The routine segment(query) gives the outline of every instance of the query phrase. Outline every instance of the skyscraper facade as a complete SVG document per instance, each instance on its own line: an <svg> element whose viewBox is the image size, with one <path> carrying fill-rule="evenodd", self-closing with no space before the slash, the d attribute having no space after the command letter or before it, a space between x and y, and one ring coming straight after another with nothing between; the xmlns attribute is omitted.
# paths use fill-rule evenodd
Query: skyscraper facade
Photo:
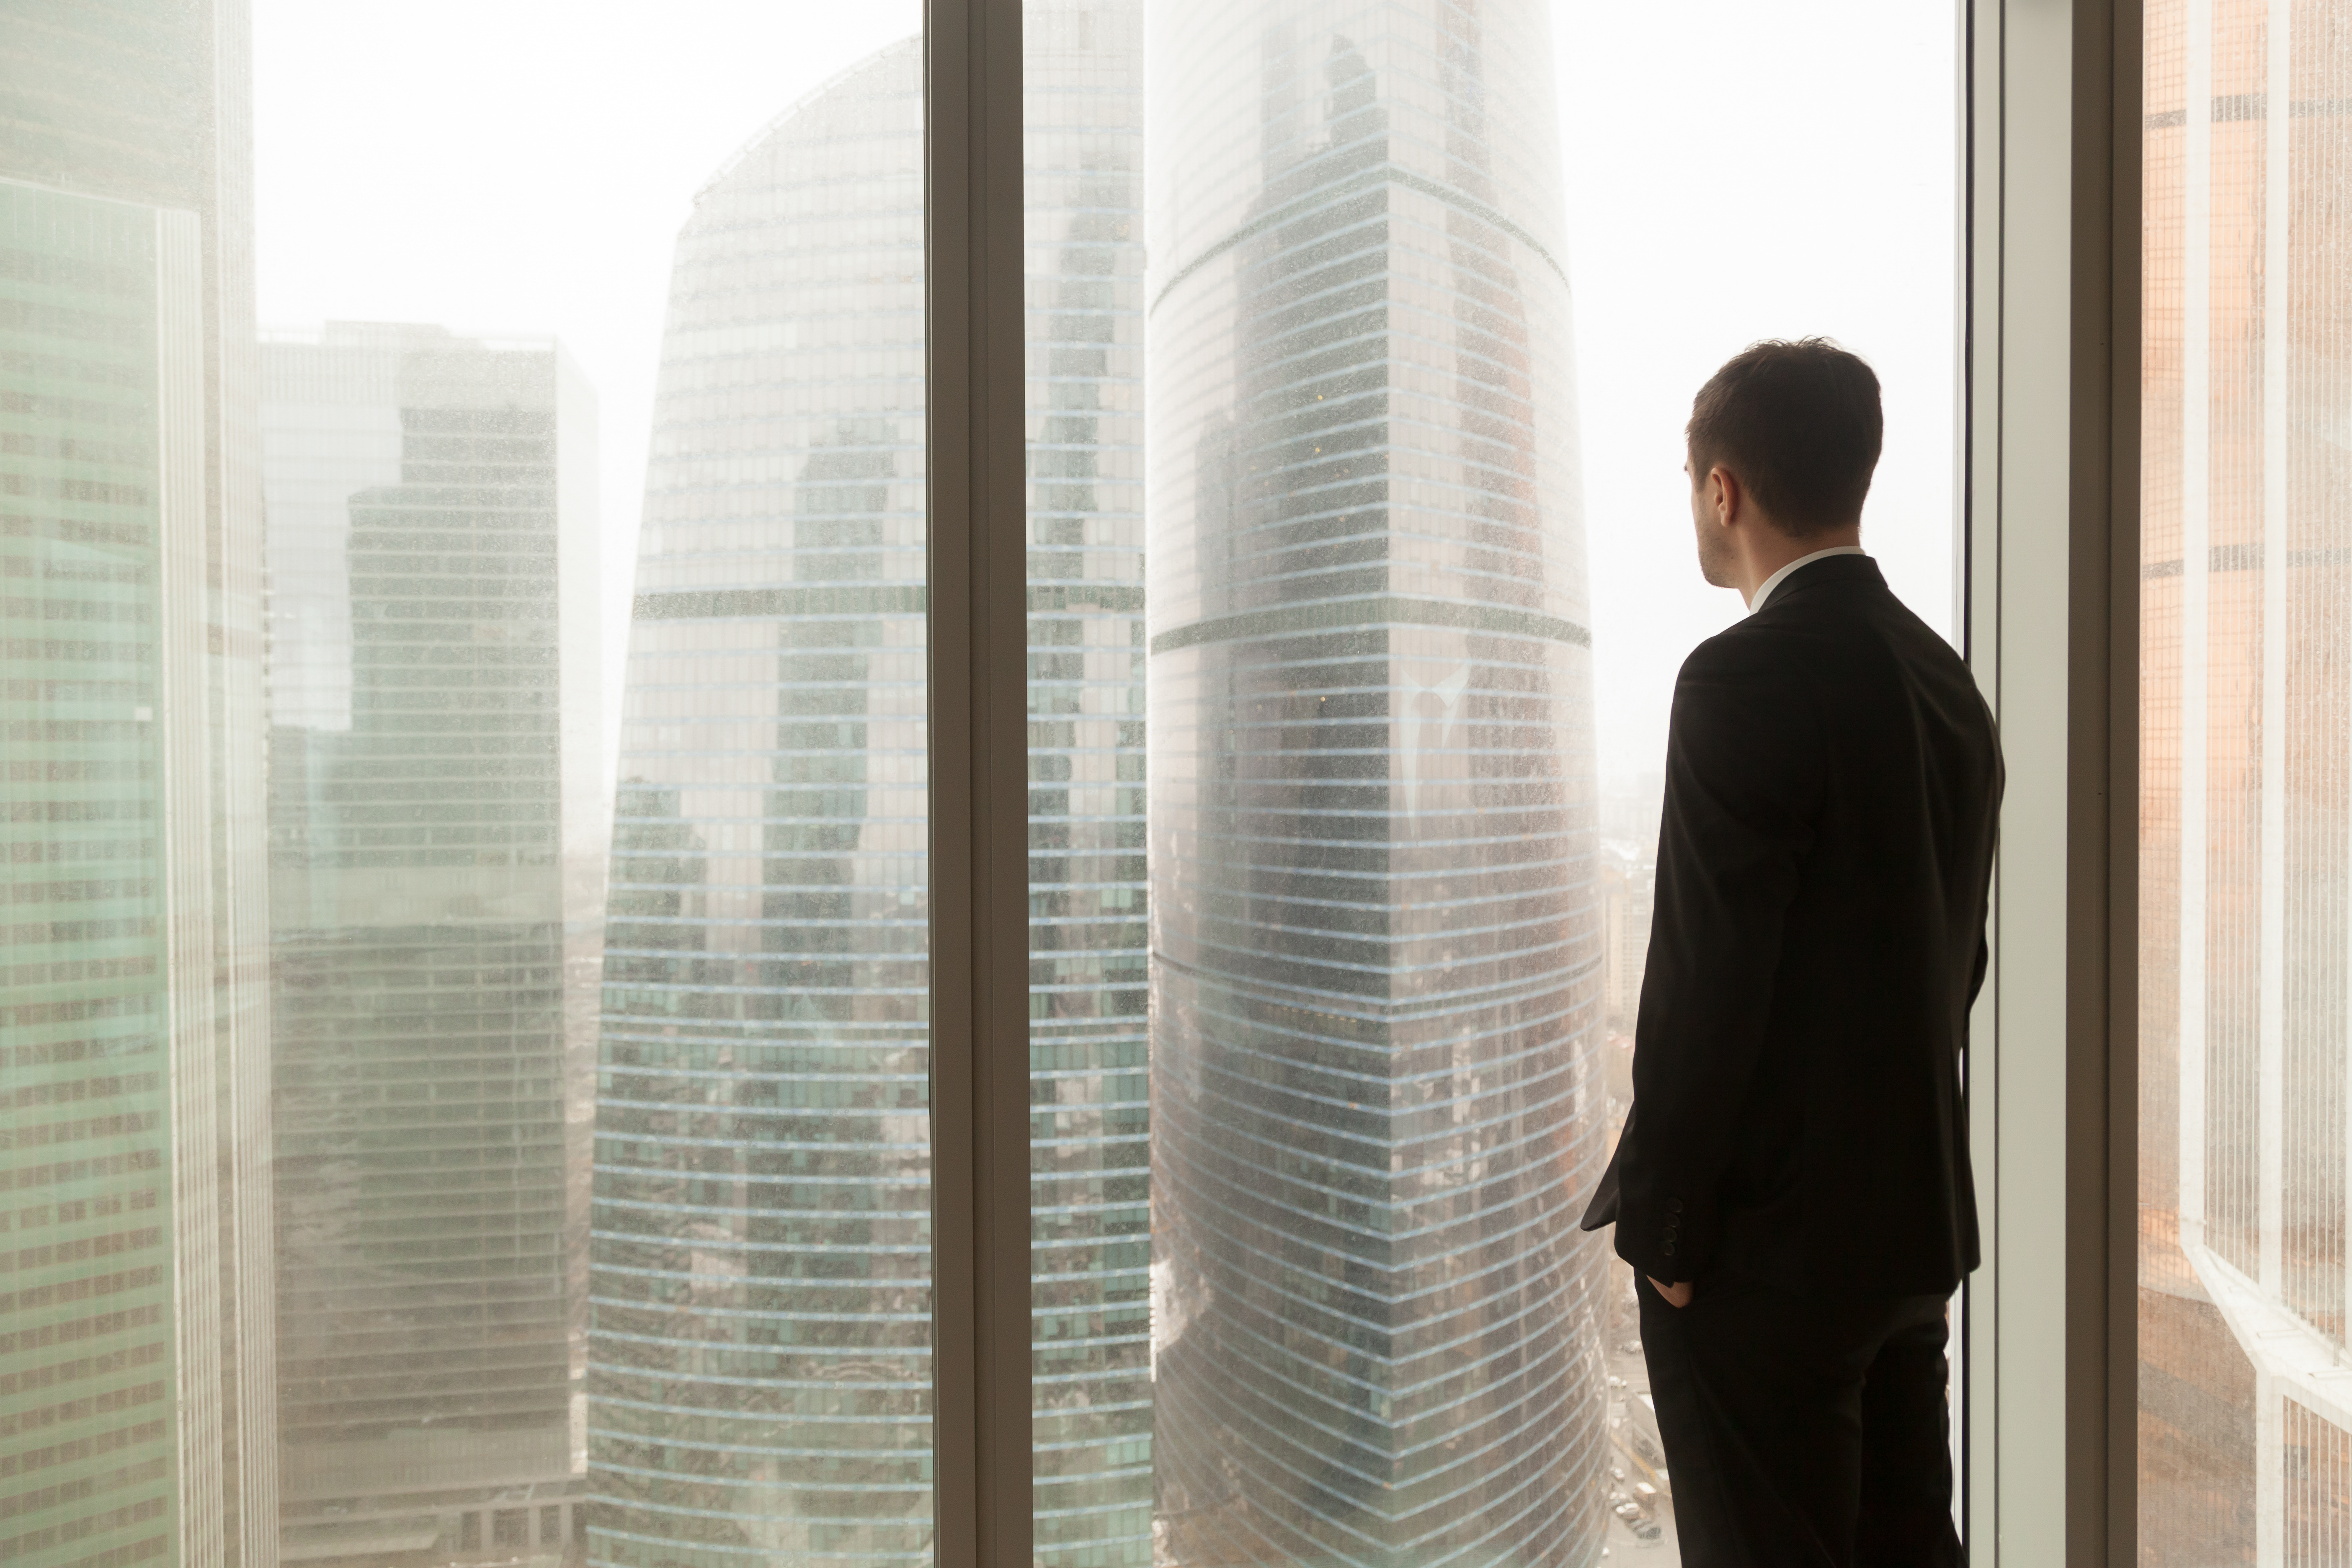
<svg viewBox="0 0 2352 1568"><path fill-rule="evenodd" d="M599 1086L590 1405L595 1562L739 1563L801 1552L863 1564L930 1556L924 503L921 47L910 39L856 65L778 120L709 184L679 240L657 405L624 718ZM1028 8L1032 712L1039 1561L1078 1568L1148 1562L1150 1534L1141 828L1139 10L1118 0Z"/></svg>
<svg viewBox="0 0 2352 1568"><path fill-rule="evenodd" d="M252 437L250 145L245 8L236 0L166 6L41 0L12 8L0 35L0 816L9 824L0 917L0 1559L64 1568L170 1562L272 1566L277 1561L263 881L260 520Z"/></svg>
<svg viewBox="0 0 2352 1568"><path fill-rule="evenodd" d="M2352 509L2344 491L2352 416L2352 311L2342 277L2352 242L2352 36L2343 6L2152 0L2146 16L2141 446L2138 1425L2141 1557L2151 1563L2340 1561L2352 1507L2352 1401L2338 1385L2352 1342L2352 682L2343 652L2352 620Z"/></svg>
<svg viewBox="0 0 2352 1568"><path fill-rule="evenodd" d="M566 1252L565 1058L569 1043L587 1050L593 1016L566 1017L566 963L602 915L576 863L600 837L594 400L566 356L551 342L479 342L436 328L335 323L314 334L276 333L263 347L263 430L272 596L270 802L278 1253L278 1363L288 1551L307 1559L545 1542L539 1509L554 1506L557 1541L568 1533L572 1349ZM522 1522L520 1542L466 1538L486 1499L504 1499Z"/></svg>
<svg viewBox="0 0 2352 1568"><path fill-rule="evenodd" d="M656 409L622 721L595 1135L590 1374L591 1561L619 1565L924 1562L930 1539L925 852L923 328L920 44L909 39L845 71L759 135L703 189L677 242Z"/></svg>
<svg viewBox="0 0 2352 1568"><path fill-rule="evenodd" d="M1141 0L1027 0L1024 6L1024 171L1027 230L1029 696L1034 1553L1043 1568L1147 1568L1151 1560L1149 1137L1143 575L1143 74Z"/></svg>
<svg viewBox="0 0 2352 1568"><path fill-rule="evenodd" d="M1181 1563L1584 1563L1601 1552L1602 1251L1574 1225L1603 1151L1590 646L1551 53L1544 6L1211 2L1151 7L1148 469L1157 1486L1169 1558Z"/></svg>

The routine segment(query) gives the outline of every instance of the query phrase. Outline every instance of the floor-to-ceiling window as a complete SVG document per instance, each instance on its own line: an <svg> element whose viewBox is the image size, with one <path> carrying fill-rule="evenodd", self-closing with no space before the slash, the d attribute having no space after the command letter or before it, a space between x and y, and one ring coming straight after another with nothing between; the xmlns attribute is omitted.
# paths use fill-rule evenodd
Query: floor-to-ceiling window
<svg viewBox="0 0 2352 1568"><path fill-rule="evenodd" d="M940 1556L936 1212L971 1175L936 1163L934 643L929 53L920 6L696 0L664 7L476 0L349 6L41 0L4 29L0 155L0 710L8 839L0 1134L0 1555L51 1568L240 1564L917 1568ZM1575 1222L1628 1109L1670 694L1681 658L1742 612L1694 563L1680 433L1693 391L1752 339L1827 333L1872 360L1885 387L1889 441L1864 535L1906 603L1958 642L1960 21L1951 5L1621 6L1583 0L1025 0L1020 21L1032 1533L1040 1568L1528 1568L1677 1560L1672 1479L1649 1403L1628 1270Z"/></svg>

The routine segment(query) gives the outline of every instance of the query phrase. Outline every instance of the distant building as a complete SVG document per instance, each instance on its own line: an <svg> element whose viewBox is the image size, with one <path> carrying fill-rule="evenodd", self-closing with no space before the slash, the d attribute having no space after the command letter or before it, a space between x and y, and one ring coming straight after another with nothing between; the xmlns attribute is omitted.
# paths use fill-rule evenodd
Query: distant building
<svg viewBox="0 0 2352 1568"><path fill-rule="evenodd" d="M423 1548L544 1544L546 1508L559 1542L572 1536L573 1304L567 1254L566 1046L590 1049L593 1015L567 1005L565 978L602 913L582 858L600 837L594 401L568 359L551 343L478 342L432 327L332 324L315 335L272 334L262 348L262 415L272 597L270 795L282 1472L287 1554L309 1561Z"/></svg>
<svg viewBox="0 0 2352 1568"><path fill-rule="evenodd" d="M1604 1016L1612 1034L1632 1037L1637 1019L1652 921L1655 879L1654 853L1621 842L1603 842L1600 853L1600 889L1601 906Z"/></svg>
<svg viewBox="0 0 2352 1568"><path fill-rule="evenodd" d="M1659 839L1663 806L1664 777L1662 770L1614 773L1602 782L1600 794L1600 835L1602 842L1622 845L1643 858L1654 860Z"/></svg>
<svg viewBox="0 0 2352 1568"><path fill-rule="evenodd" d="M1149 564L1156 1407L1153 1448L1168 1561L1195 1564L1586 1563L1598 1559L1603 1528L1605 1253L1574 1221L1604 1152L1601 935L1596 871L1589 617L1549 12L1532 0L1470 7L1417 0L1347 14L1294 0L1199 0L1152 8Z"/></svg>
<svg viewBox="0 0 2352 1568"><path fill-rule="evenodd" d="M250 136L245 6L236 0L131 5L22 0L0 24L0 1560L28 1568L128 1568L141 1563L270 1568L278 1562L271 1291L263 794L261 513L253 426Z"/></svg>
<svg viewBox="0 0 2352 1568"><path fill-rule="evenodd" d="M922 46L912 38L856 64L779 118L712 178L678 237L656 403L623 718L597 1110L590 1405L595 1563L918 1565L932 1558L928 964ZM1140 8L1136 0L1049 0L1024 6L1028 236L1029 580L1037 1563L1046 1568L1143 1568L1151 1562L1140 470L1143 300Z"/></svg>

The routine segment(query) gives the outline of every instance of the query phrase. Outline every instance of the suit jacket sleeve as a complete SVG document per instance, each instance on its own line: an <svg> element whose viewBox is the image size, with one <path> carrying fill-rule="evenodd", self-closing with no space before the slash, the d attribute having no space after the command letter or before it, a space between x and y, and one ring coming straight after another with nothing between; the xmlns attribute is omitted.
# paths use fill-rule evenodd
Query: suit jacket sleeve
<svg viewBox="0 0 2352 1568"><path fill-rule="evenodd" d="M1686 661L1677 682L1670 723L1653 929L1640 1005L1633 1067L1634 1107L1617 1152L1616 1251L1663 1282L1700 1279L1721 1239L1717 1188L1734 1151L1741 1112L1772 1010L1786 911L1795 896L1822 805L1823 762L1818 710L1804 678L1770 656L1769 643L1753 636L1713 638Z"/></svg>

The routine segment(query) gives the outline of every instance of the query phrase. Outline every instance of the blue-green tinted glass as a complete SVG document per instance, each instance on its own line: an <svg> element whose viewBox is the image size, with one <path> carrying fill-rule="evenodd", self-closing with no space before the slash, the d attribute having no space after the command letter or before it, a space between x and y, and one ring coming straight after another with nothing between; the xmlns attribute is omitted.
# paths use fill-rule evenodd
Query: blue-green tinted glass
<svg viewBox="0 0 2352 1568"><path fill-rule="evenodd" d="M173 1094L173 971L166 942L166 886L174 823L165 798L164 361L186 345L170 342L162 290L194 279L163 278L159 227L173 216L149 205L68 194L0 179L0 820L6 824L5 918L0 924L0 1556L42 1564L75 1562L91 1549L164 1560L178 1549L175 1402L187 1396L178 1347L186 1294L175 1292L174 1227L202 1223L202 1208L174 1202L173 1169L184 1100ZM167 721L203 725L201 711Z"/></svg>

